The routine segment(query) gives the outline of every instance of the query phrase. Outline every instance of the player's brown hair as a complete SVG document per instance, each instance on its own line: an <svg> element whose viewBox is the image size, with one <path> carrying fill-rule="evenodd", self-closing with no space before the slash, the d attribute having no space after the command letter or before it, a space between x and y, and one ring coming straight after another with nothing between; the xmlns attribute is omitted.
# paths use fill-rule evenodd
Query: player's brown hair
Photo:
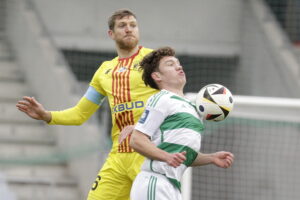
<svg viewBox="0 0 300 200"><path fill-rule="evenodd" d="M140 64L140 68L144 70L143 71L142 78L145 84L146 85L151 87L155 89L159 89L156 83L153 79L151 75L153 72L158 71L159 63L162 58L168 56L175 56L175 50L170 47L163 47L153 51L144 57Z"/></svg>
<svg viewBox="0 0 300 200"><path fill-rule="evenodd" d="M116 19L121 19L126 16L134 16L132 17L136 18L135 14L131 11L127 9L121 9L116 11L109 17L108 22L108 24L109 30L113 30L114 28Z"/></svg>

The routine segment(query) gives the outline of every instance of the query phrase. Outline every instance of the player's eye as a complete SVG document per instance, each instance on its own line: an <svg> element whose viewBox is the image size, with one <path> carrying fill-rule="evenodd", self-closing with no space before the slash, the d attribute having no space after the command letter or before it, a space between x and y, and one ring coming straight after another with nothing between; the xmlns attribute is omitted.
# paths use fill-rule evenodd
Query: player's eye
<svg viewBox="0 0 300 200"><path fill-rule="evenodd" d="M126 24L124 23L122 23L117 26L121 28L126 26Z"/></svg>
<svg viewBox="0 0 300 200"><path fill-rule="evenodd" d="M172 61L167 61L166 64L168 66L173 66L174 64L174 62Z"/></svg>

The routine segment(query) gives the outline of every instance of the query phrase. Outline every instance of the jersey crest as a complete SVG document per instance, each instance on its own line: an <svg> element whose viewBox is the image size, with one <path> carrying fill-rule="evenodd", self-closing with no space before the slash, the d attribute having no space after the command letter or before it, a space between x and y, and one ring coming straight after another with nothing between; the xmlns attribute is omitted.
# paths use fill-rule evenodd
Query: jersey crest
<svg viewBox="0 0 300 200"><path fill-rule="evenodd" d="M127 71L127 68L125 67L121 67L118 71L119 73Z"/></svg>

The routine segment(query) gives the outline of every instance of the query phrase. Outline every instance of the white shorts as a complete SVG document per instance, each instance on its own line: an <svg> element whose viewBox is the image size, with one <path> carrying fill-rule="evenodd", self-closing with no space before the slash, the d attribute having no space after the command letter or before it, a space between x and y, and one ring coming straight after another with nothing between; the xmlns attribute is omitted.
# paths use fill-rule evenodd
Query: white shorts
<svg viewBox="0 0 300 200"><path fill-rule="evenodd" d="M130 199L133 200L182 200L181 193L178 188L177 188L163 175L151 172L145 171L141 171L137 176L134 181L131 190Z"/></svg>

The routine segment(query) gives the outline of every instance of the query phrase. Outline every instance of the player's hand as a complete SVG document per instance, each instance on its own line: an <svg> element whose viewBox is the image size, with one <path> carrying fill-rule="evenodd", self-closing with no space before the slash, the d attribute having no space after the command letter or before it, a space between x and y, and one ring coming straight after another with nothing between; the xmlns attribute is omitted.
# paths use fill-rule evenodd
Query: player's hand
<svg viewBox="0 0 300 200"><path fill-rule="evenodd" d="M227 168L231 167L234 161L234 155L232 153L228 152L221 151L219 152L214 153L213 159L213 163L217 166L223 168Z"/></svg>
<svg viewBox="0 0 300 200"><path fill-rule="evenodd" d="M169 154L169 155L166 161L168 164L169 165L173 167L177 167L181 165L179 164L182 164L186 159L186 152L179 152L181 153L177 153Z"/></svg>
<svg viewBox="0 0 300 200"><path fill-rule="evenodd" d="M42 105L33 97L24 96L23 99L23 100L18 101L18 103L16 105L17 108L21 111L25 113L30 117L34 119L41 120L45 120L43 121L50 122L51 120L51 116L50 112L46 111Z"/></svg>
<svg viewBox="0 0 300 200"><path fill-rule="evenodd" d="M125 127L124 127L120 133L118 140L119 140L119 144L121 144L133 131L135 126L133 125L129 125Z"/></svg>

